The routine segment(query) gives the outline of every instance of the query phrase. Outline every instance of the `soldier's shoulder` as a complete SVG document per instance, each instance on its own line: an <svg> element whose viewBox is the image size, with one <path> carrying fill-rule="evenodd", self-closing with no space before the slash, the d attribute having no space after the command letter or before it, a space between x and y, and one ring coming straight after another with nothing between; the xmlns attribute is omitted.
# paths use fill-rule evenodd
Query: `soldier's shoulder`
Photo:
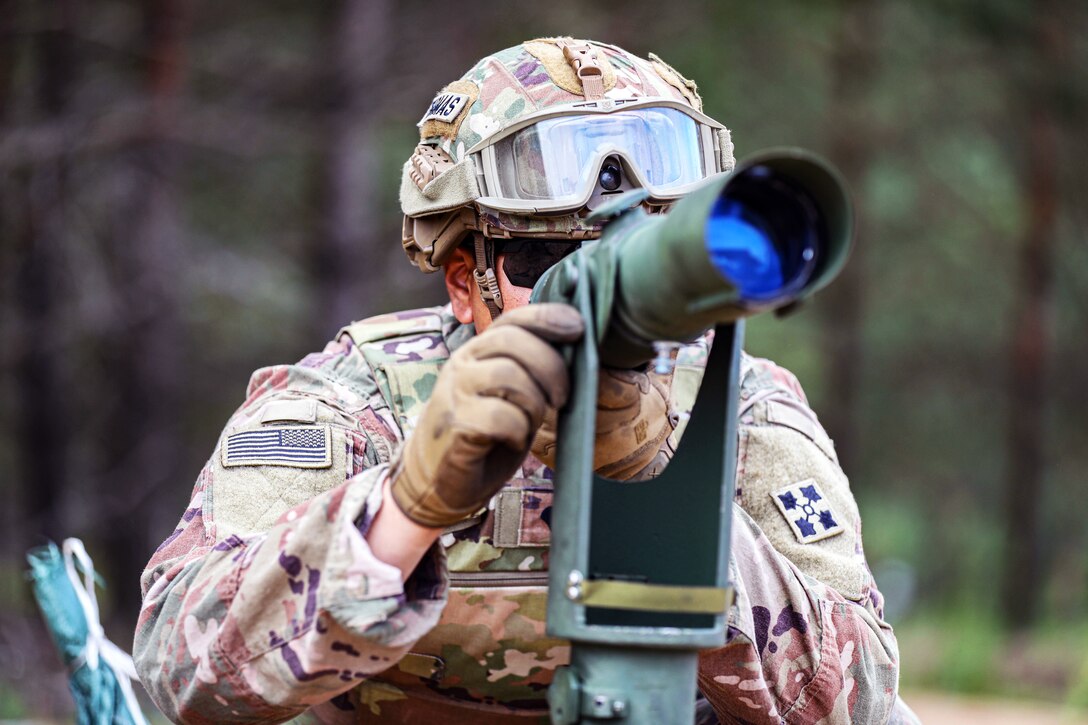
<svg viewBox="0 0 1088 725"><path fill-rule="evenodd" d="M447 337L458 324L448 307L428 307L385 314L351 323L341 330L338 340L358 350L371 368L386 368L403 363L440 362L449 356L449 349L446 343Z"/></svg>
<svg viewBox="0 0 1088 725"><path fill-rule="evenodd" d="M256 370L250 378L245 402L236 415L264 404L275 398L303 396L332 404L352 414L367 407L381 406L381 398L389 398L383 385L385 377L378 371L390 364L446 357L442 327L447 324L444 307L432 307L389 313L353 322L340 329L335 338L320 351L309 354L296 363L275 365Z"/></svg>
<svg viewBox="0 0 1088 725"><path fill-rule="evenodd" d="M742 350L740 364L740 390L742 401L746 398L770 391L777 391L797 400L801 404L808 406L807 398L797 377L789 370L770 359L754 356ZM676 351L675 366L679 375L694 375L696 382L700 380L714 342L714 334L712 329L692 342L681 345Z"/></svg>
<svg viewBox="0 0 1088 725"><path fill-rule="evenodd" d="M443 307L427 307L387 313L352 322L341 329L338 338L347 335L357 346L397 337L432 333L441 333L449 313L448 309Z"/></svg>
<svg viewBox="0 0 1088 725"><path fill-rule="evenodd" d="M777 391L786 394L807 406L808 402L803 389L797 377L788 369L767 358L756 357L743 350L741 360L741 376L740 383L742 400L746 397L750 397L764 391Z"/></svg>

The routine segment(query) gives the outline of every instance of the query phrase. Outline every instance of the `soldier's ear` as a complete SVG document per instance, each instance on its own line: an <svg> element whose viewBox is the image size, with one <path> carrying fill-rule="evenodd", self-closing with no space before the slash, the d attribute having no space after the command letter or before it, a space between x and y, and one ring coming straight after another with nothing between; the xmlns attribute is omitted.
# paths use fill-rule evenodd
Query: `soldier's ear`
<svg viewBox="0 0 1088 725"><path fill-rule="evenodd" d="M463 324L474 323L474 317L472 295L476 288L472 275L475 265L473 251L463 246L455 249L443 266L445 281L453 312L457 320Z"/></svg>

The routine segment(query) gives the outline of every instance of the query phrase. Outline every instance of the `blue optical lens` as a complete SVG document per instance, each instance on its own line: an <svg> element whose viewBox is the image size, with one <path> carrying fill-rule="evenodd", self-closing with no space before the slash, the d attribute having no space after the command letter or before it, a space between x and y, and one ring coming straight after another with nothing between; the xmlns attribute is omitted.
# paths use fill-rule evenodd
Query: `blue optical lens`
<svg viewBox="0 0 1088 725"><path fill-rule="evenodd" d="M773 302L783 299L802 287L812 275L826 235L824 222L812 200L804 190L761 165L746 171L730 182L716 204L705 228L706 247L712 262L719 272L736 287L743 301L761 303Z"/></svg>
<svg viewBox="0 0 1088 725"><path fill-rule="evenodd" d="M719 271L737 286L742 296L747 299L761 299L775 296L782 288L784 284L782 261L769 234L743 205L736 201L723 197L719 202L707 224L707 245L712 262Z"/></svg>

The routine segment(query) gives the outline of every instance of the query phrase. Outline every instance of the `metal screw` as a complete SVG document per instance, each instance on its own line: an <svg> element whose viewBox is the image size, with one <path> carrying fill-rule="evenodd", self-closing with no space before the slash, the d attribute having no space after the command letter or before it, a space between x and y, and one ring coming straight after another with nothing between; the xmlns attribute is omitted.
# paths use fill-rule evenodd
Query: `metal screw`
<svg viewBox="0 0 1088 725"><path fill-rule="evenodd" d="M602 708L604 707L609 703L606 697L602 695L594 696L594 706L597 708Z"/></svg>
<svg viewBox="0 0 1088 725"><path fill-rule="evenodd" d="M626 708L626 703L621 700L616 700L612 702L611 708L613 713L616 717L621 717L625 714Z"/></svg>
<svg viewBox="0 0 1088 725"><path fill-rule="evenodd" d="M568 576L568 580L566 594L571 601L581 601L583 594L583 588L584 576L579 570L572 570Z"/></svg>

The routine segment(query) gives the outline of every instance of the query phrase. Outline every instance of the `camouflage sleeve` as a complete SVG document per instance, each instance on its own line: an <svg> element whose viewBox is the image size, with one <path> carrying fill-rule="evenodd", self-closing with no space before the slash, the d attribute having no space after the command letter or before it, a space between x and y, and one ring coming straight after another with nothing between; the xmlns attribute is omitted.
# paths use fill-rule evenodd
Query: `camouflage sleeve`
<svg viewBox="0 0 1088 725"><path fill-rule="evenodd" d="M791 560L803 572L829 585L849 600L860 602L867 600L874 587L862 546L860 515L847 478L839 464L833 443L825 432L793 374L767 360L747 357L741 388L742 399L738 429L738 452L736 500L762 529L776 550Z"/></svg>
<svg viewBox="0 0 1088 725"><path fill-rule="evenodd" d="M337 698L364 678L394 665L418 638L434 627L446 599L445 553L437 543L404 585L399 570L375 558L365 542L366 533L381 503L388 451L394 449L396 434L375 423L381 417L367 401L369 389L354 390L321 370L321 359L299 364L257 372L246 401L228 425L217 450L201 474L179 526L155 553L142 578L144 601L136 631L134 654L142 681L165 715L178 722L285 721L317 703ZM271 454L267 447L252 461L230 443L271 432L278 437ZM292 458L288 463L274 460L276 455Z"/></svg>
<svg viewBox="0 0 1088 725"><path fill-rule="evenodd" d="M288 511L268 532L244 537L233 535L219 542L208 536L202 514L205 485L199 482L181 527L156 553L143 577L145 595L133 649L141 678L163 712L173 720L198 723L245 720L282 721L354 687L360 679L391 666L436 622L443 603L444 558L437 547L402 589L399 570L372 557L363 537L380 503L384 467L365 472L334 489Z"/></svg>
<svg viewBox="0 0 1088 725"><path fill-rule="evenodd" d="M833 446L810 407L794 375L771 362L745 356L742 363L736 501L734 520L732 576L738 599L730 614L729 644L700 657L700 688L725 721L810 723L887 722L897 710L898 648L891 627L883 621L883 601L866 564L862 547L860 516L847 479L840 467Z"/></svg>
<svg viewBox="0 0 1088 725"><path fill-rule="evenodd" d="M879 616L879 600L861 604L846 599L833 588L803 573L774 548L762 530L742 508L734 505L731 575L737 598L729 613L727 645L700 653L698 681L700 689L723 722L812 725L819 723L887 723L896 705L898 662L897 646L890 627Z"/></svg>

